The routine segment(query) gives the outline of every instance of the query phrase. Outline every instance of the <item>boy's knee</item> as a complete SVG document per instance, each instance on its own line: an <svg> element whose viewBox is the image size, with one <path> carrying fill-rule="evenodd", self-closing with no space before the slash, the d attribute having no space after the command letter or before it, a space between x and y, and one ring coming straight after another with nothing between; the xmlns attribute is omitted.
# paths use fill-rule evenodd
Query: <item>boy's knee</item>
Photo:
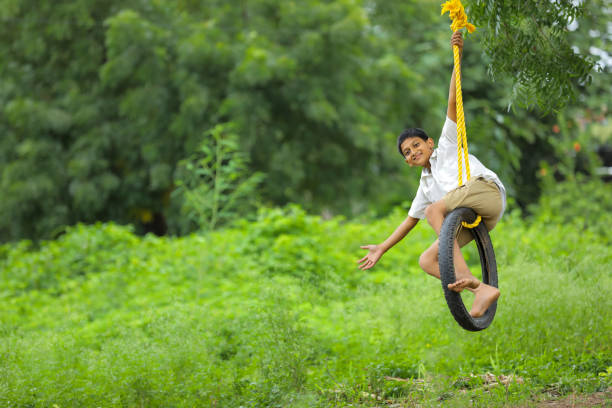
<svg viewBox="0 0 612 408"><path fill-rule="evenodd" d="M426 207L425 212L425 216L428 221L433 217L438 216L444 216L446 207L444 202L442 201L438 201Z"/></svg>
<svg viewBox="0 0 612 408"><path fill-rule="evenodd" d="M424 252L420 255L418 263L420 267L425 271L426 271L429 264L427 259L426 252Z"/></svg>
<svg viewBox="0 0 612 408"><path fill-rule="evenodd" d="M430 274L431 274L432 268L436 265L434 265L437 261L437 254L429 250L423 252L420 257L419 260L419 266L426 272Z"/></svg>

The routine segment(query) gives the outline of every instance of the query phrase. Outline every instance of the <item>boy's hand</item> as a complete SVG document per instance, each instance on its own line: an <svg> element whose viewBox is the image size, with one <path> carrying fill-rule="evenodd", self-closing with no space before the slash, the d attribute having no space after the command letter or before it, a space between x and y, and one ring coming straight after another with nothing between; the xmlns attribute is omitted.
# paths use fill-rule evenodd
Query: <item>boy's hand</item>
<svg viewBox="0 0 612 408"><path fill-rule="evenodd" d="M453 45L457 45L459 49L459 53L460 57L462 55L463 47L463 37L462 32L458 30L453 33L451 39L451 49Z"/></svg>
<svg viewBox="0 0 612 408"><path fill-rule="evenodd" d="M356 263L360 263L359 268L362 270L366 270L371 268L374 266L384 253L384 251L377 245L366 245L364 246L360 246L361 249L365 249L369 250L368 254Z"/></svg>

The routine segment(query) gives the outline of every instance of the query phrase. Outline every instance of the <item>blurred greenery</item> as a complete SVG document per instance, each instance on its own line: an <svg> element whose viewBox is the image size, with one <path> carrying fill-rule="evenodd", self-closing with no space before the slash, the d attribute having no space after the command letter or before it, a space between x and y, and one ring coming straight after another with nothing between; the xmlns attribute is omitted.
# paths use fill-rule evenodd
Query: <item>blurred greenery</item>
<svg viewBox="0 0 612 408"><path fill-rule="evenodd" d="M263 205L299 204L308 211L330 215L384 215L413 196L419 175L407 169L396 153L395 138L404 126L420 126L436 139L442 125L452 61L447 16L440 16L439 0L317 0L299 1L256 0L106 1L64 0L53 2L0 0L0 133L0 188L0 241L59 237L67 225L108 221L134 224L137 233L184 234L201 226L187 209L186 195L175 192L182 177L180 167L206 143L205 131L232 122L249 173L266 174L257 192ZM538 2L474 1L464 2L479 30L467 37L463 64L465 104L471 151L501 176L515 202L523 208L536 201L540 190L536 176L544 164L554 167L567 156L559 146L581 139L583 154L609 142L609 97L610 9L605 0L577 3L563 0L543 9ZM507 109L536 103L542 110Z"/></svg>
<svg viewBox="0 0 612 408"><path fill-rule="evenodd" d="M71 227L60 238L33 246L28 240L0 246L0 405L12 407L89 406L122 407L190 407L194 406L253 407L370 407L374 405L432 406L444 401L445 406L531 406L544 399L569 393L601 391L612 385L612 304L611 231L579 218L557 219L558 210L568 204L557 202L558 188L587 206L589 193L597 187L568 182L549 191L528 220L519 210L510 211L492 233L502 293L493 325L481 333L466 332L457 325L448 310L439 283L419 269L417 259L435 235L423 222L370 271L360 271L355 264L359 244L384 238L403 218L405 210L398 208L387 217L365 223L336 218L328 220L308 215L299 206L261 210L255 221L241 220L233 227L178 238L135 235L131 229L111 223ZM596 200L588 205L592 219L610 216L609 205ZM466 261L476 273L479 261L475 244L465 248ZM493 375L497 385L485 380L487 372ZM503 385L501 375L516 379Z"/></svg>

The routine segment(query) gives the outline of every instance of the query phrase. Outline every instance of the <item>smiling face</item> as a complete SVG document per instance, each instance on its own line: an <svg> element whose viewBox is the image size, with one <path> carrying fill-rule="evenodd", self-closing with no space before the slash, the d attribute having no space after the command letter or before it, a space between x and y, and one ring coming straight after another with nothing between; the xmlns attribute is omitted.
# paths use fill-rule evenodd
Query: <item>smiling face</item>
<svg viewBox="0 0 612 408"><path fill-rule="evenodd" d="M406 162L412 167L417 166L429 168L430 166L429 160L431 155L433 152L434 144L433 139L429 138L425 141L419 137L409 137L402 142L400 148Z"/></svg>

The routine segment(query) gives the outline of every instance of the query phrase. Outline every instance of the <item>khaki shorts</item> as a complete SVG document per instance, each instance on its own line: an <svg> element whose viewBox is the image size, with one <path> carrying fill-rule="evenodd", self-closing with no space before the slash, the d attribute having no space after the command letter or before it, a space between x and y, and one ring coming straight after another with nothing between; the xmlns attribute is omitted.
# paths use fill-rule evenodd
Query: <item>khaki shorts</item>
<svg viewBox="0 0 612 408"><path fill-rule="evenodd" d="M482 219L488 231L491 231L499 221L503 206L501 192L495 183L482 177L478 177L467 182L467 183L447 193L443 198L447 212L459 207L468 207L473 209ZM459 246L462 247L472 240L473 236L469 229L460 226L459 232L457 238Z"/></svg>

